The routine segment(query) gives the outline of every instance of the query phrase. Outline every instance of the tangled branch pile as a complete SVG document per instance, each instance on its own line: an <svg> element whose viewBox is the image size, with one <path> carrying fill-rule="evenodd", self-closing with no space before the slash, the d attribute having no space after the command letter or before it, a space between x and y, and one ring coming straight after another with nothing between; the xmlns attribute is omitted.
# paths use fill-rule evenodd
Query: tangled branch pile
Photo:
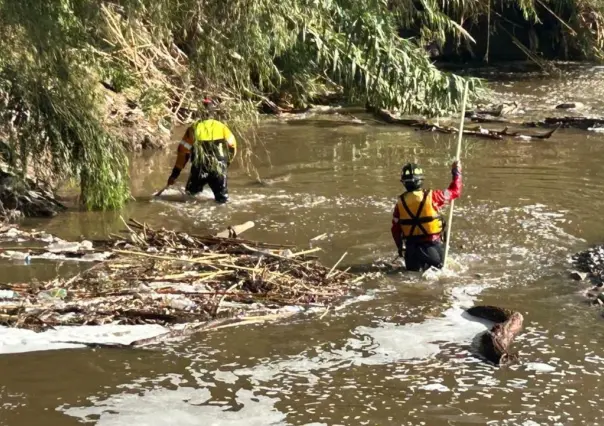
<svg viewBox="0 0 604 426"><path fill-rule="evenodd" d="M97 241L95 249L86 249L76 244L76 249L69 249L71 256L88 253L92 250L107 254L106 259L84 272L69 279L58 279L37 285L25 284L2 284L4 290L13 291L18 298L0 304L0 324L39 330L59 325L139 324L149 323L167 325L180 323L201 322L240 315L267 315L287 306L326 307L347 295L363 279L333 268L329 270L307 255L315 250L295 253L281 247L229 238L192 236L185 233L163 230L154 230L143 224L132 221L128 238L115 238L105 241Z"/></svg>

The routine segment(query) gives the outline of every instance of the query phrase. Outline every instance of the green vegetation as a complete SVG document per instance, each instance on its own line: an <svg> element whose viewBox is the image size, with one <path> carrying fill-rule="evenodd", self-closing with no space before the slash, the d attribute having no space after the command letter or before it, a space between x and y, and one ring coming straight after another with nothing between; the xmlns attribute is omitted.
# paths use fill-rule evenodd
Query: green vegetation
<svg viewBox="0 0 604 426"><path fill-rule="evenodd" d="M75 179L80 185L87 208L119 208L128 197L126 154L118 131L108 125L104 94L98 85L101 81L141 108L148 118L167 127L191 116L203 96L219 97L229 120L242 125L255 121L259 105L287 102L299 108L328 93L340 93L345 101L432 115L442 114L458 108L464 79L435 69L422 47L429 42L471 43L471 26L488 18L488 32L495 34L510 8L520 13L526 22L538 25L546 15L569 45L588 59L602 56L602 2L597 0L502 0L486 1L386 0L106 0L0 0L0 135L7 139L13 153L11 164L14 170L48 174L56 180ZM479 81L470 79L474 94ZM414 36L407 38L398 36L408 32Z"/></svg>

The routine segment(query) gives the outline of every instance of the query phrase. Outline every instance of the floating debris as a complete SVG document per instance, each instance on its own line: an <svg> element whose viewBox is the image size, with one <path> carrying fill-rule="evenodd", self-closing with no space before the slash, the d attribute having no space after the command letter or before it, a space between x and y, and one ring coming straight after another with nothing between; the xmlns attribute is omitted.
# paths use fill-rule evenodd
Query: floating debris
<svg viewBox="0 0 604 426"><path fill-rule="evenodd" d="M31 329L37 331L64 325L153 324L168 326L185 323L196 323L187 332L198 329L213 320L249 320L301 311L290 307L329 307L351 294L364 278L346 272L323 266L309 254L319 249L294 252L292 247L259 243L235 238L236 232L230 228L231 238L212 236L197 236L165 229L157 230L131 219L124 235L113 235L110 239L91 242L67 243L55 238L45 247L27 249L40 257L45 253L60 256L70 255L75 260L93 254L103 254L102 258L94 258L94 266L68 279L58 278L48 282L35 284L25 283L0 284L4 300L0 300L0 325ZM13 238L21 238L26 234L34 240L38 235L2 229L0 235L10 232Z"/></svg>
<svg viewBox="0 0 604 426"><path fill-rule="evenodd" d="M580 271L588 274L587 276L593 281L596 286L601 287L604 285L604 246L596 246L573 256L573 260L575 264Z"/></svg>
<svg viewBox="0 0 604 426"><path fill-rule="evenodd" d="M577 281L583 281L587 278L588 274L586 272L572 271L571 270L570 277L573 279Z"/></svg>
<svg viewBox="0 0 604 426"><path fill-rule="evenodd" d="M592 284L594 286L585 290L585 295L590 303L599 306L604 306L604 246L600 245L579 253L572 257L573 262L578 271L571 271L571 275L575 280L578 273L582 281Z"/></svg>

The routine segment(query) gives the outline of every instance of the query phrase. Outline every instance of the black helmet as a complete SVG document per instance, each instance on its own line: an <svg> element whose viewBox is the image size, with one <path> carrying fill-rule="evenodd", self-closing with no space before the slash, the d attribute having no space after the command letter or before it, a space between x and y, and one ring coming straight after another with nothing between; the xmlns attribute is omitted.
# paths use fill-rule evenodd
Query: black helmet
<svg viewBox="0 0 604 426"><path fill-rule="evenodd" d="M423 184L424 176L423 171L421 167L414 163L408 163L403 166L401 174L401 181L404 185L407 191L415 191L421 188Z"/></svg>

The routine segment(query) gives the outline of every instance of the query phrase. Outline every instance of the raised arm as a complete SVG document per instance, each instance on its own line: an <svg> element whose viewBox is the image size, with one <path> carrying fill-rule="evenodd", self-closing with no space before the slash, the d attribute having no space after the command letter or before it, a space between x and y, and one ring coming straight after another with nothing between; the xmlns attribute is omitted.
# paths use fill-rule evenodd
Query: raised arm
<svg viewBox="0 0 604 426"><path fill-rule="evenodd" d="M444 206L451 201L458 198L461 194L462 190L462 184L461 163L454 162L452 166L452 180L449 186L446 190L434 190L432 198L434 208L438 210Z"/></svg>

